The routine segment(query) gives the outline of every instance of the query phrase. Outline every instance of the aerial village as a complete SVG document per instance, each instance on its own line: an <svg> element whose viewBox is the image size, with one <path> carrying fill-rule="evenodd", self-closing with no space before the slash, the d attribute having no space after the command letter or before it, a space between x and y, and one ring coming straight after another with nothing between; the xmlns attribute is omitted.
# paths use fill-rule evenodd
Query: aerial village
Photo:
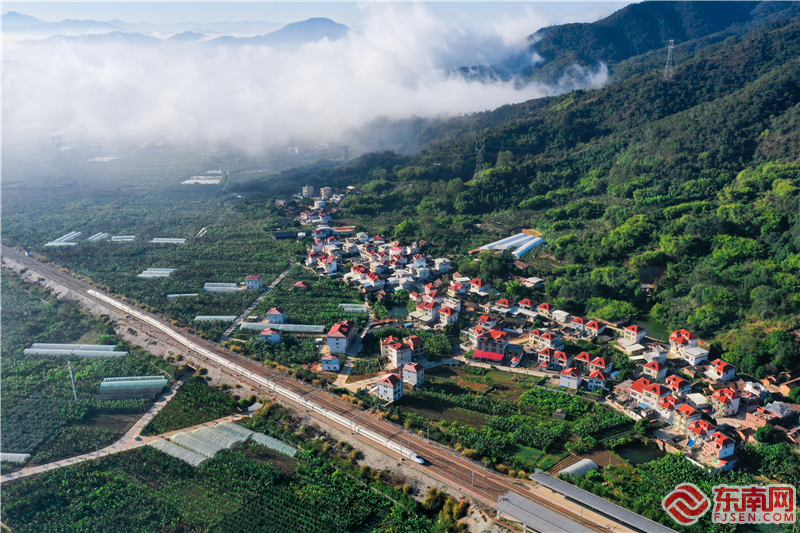
<svg viewBox="0 0 800 533"><path fill-rule="evenodd" d="M304 266L321 277L334 277L357 289L365 296L374 293L378 301L397 290L408 290L416 308L400 321L409 335L402 338L390 336L381 339L380 354L387 372L378 379L364 381L365 390L388 404L402 398L404 388L423 385L425 369L444 364L476 365L549 378L547 386L570 394L579 391L636 420L646 420L662 451L682 454L693 463L724 472L737 465L737 446L754 439L757 429L770 424L783 440L800 444L799 405L788 399L792 390L800 386L800 377L772 373L761 381L738 378L735 367L719 358L712 358L694 333L683 328L671 333L667 343L648 336L646 329L628 321L617 323L573 315L546 302L523 299L517 302L505 298L485 281L452 272L449 258L427 256L415 242L403 243L360 232L354 235L352 227L330 227L331 217L325 210L327 205L339 202L347 194L336 194L327 186L314 198L314 188L306 185L296 197L313 198L314 209L300 212L299 223L314 229L274 237L313 237ZM340 372L342 355L351 352L359 333L353 321L343 321L330 328L322 345L320 363L322 371ZM469 326L461 330L461 343L453 348L452 358L439 362L426 358L424 342L412 331L442 329L461 320ZM635 365L632 378L620 380L612 361L585 351L570 354L567 344L575 340L611 346ZM514 248L515 267L528 267L518 259L533 248L546 244L542 238L522 233L479 248L499 252ZM524 286L543 291L546 280L535 277L512 276ZM271 324L286 324L288 317L281 307L271 309L265 320ZM261 330L261 340L280 342L280 331L272 326ZM247 279L248 288L260 288L260 279L256 276ZM398 320L385 320L385 328L397 324ZM376 322L371 331L382 328Z"/></svg>

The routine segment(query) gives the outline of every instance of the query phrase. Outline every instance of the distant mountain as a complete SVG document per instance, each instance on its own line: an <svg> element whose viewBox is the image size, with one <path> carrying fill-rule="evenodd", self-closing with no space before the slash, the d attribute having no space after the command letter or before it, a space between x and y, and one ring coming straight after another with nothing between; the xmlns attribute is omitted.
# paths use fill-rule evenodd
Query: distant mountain
<svg viewBox="0 0 800 533"><path fill-rule="evenodd" d="M206 37L206 35L189 31L185 31L187 32L178 33L172 36L168 39L169 41L184 42L195 42L200 40Z"/></svg>
<svg viewBox="0 0 800 533"><path fill-rule="evenodd" d="M763 21L783 11L789 16L796 14L797 2L745 2L733 1L707 2L651 1L628 6L597 22L568 24L542 28L529 37L531 44L528 52L540 55L542 61L529 72L533 77L547 81L554 81L576 65L594 67L601 61L611 66L629 58L664 48L672 38L678 44Z"/></svg>
<svg viewBox="0 0 800 533"><path fill-rule="evenodd" d="M153 45L162 44L164 41L155 37L147 36L137 33L129 33L116 31L106 33L78 35L54 35L44 40L47 41L57 41L62 40L72 42L76 42L94 44L115 43L139 45Z"/></svg>
<svg viewBox="0 0 800 533"><path fill-rule="evenodd" d="M343 38L351 30L346 26L325 18L312 18L305 21L289 24L277 31L264 35L253 37L241 38L225 36L214 39L208 42L218 45L223 44L236 46L243 45L251 45L277 47L282 46L297 46L305 43L314 42L324 39L335 40Z"/></svg>
<svg viewBox="0 0 800 533"><path fill-rule="evenodd" d="M90 33L105 33L113 31L119 31L121 28L109 23L90 20L76 20L66 19L59 22L40 22L30 27L28 31L52 35L58 34L67 35L76 35Z"/></svg>
<svg viewBox="0 0 800 533"><path fill-rule="evenodd" d="M33 26L44 22L36 18L11 11L3 15L0 18L2 22L2 31L7 32L24 31L29 29Z"/></svg>

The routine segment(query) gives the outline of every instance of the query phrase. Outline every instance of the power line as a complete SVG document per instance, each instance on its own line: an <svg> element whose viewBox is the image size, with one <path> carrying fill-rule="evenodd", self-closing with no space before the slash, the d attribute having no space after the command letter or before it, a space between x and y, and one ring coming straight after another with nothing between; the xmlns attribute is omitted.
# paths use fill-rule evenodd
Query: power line
<svg viewBox="0 0 800 533"><path fill-rule="evenodd" d="M665 66L663 73L663 81L672 81L674 76L673 59L674 44L674 40L669 40L668 49L668 54Z"/></svg>
<svg viewBox="0 0 800 533"><path fill-rule="evenodd" d="M485 137L479 141L476 140L475 150L476 156L476 163L475 167L474 176L477 176L479 172L483 170L485 145Z"/></svg>

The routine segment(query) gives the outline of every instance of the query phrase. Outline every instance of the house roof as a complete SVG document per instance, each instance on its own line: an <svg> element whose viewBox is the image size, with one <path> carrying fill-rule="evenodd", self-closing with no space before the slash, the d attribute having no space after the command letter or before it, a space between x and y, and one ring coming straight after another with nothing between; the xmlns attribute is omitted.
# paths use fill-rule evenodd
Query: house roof
<svg viewBox="0 0 800 533"><path fill-rule="evenodd" d="M668 394L670 391L666 388L659 384L654 383L646 387L645 386L645 391L656 394L660 397Z"/></svg>
<svg viewBox="0 0 800 533"><path fill-rule="evenodd" d="M710 363L715 367L715 371L720 374L722 374L729 370L734 369L734 366L720 359L715 360Z"/></svg>
<svg viewBox="0 0 800 533"><path fill-rule="evenodd" d="M507 340L508 336L507 332L495 328L478 334L479 338L488 340L489 336L494 342L501 342Z"/></svg>
<svg viewBox="0 0 800 533"><path fill-rule="evenodd" d="M573 317L573 320L572 318L571 323L579 324L581 325L585 325L585 319L581 317Z"/></svg>
<svg viewBox="0 0 800 533"><path fill-rule="evenodd" d="M448 307L442 307L440 311L441 314L447 315L451 315L455 313L455 312L452 308Z"/></svg>
<svg viewBox="0 0 800 533"><path fill-rule="evenodd" d="M417 363L407 363L403 368L403 370L415 373L419 373L419 372L424 370L424 368L421 364Z"/></svg>
<svg viewBox="0 0 800 533"><path fill-rule="evenodd" d="M607 377L602 371L598 370L594 370L589 374L589 378L595 380L606 381Z"/></svg>
<svg viewBox="0 0 800 533"><path fill-rule="evenodd" d="M674 409L677 401L673 396L665 396L658 401L658 405L667 409Z"/></svg>
<svg viewBox="0 0 800 533"><path fill-rule="evenodd" d="M593 357L587 352L582 352L576 356L575 360L583 362L588 363L591 361L591 357Z"/></svg>
<svg viewBox="0 0 800 533"><path fill-rule="evenodd" d="M714 432L709 438L709 442L713 444L717 444L720 446L724 446L734 442L731 439L722 433L718 431Z"/></svg>
<svg viewBox="0 0 800 533"><path fill-rule="evenodd" d="M354 323L348 320L335 324L328 333L327 337L347 337L354 325Z"/></svg>
<svg viewBox="0 0 800 533"><path fill-rule="evenodd" d="M581 372L579 368L575 367L571 367L560 372L560 375L564 376L577 377L575 378L580 377L582 373Z"/></svg>
<svg viewBox="0 0 800 533"><path fill-rule="evenodd" d="M281 315L285 314L285 310L281 307L273 307L275 308L271 308L268 312L268 314L281 314Z"/></svg>
<svg viewBox="0 0 800 533"><path fill-rule="evenodd" d="M484 285L484 282L478 278L472 279L469 283L474 286L481 287Z"/></svg>
<svg viewBox="0 0 800 533"><path fill-rule="evenodd" d="M569 358L565 352L561 351L557 351L553 353L553 358L560 360L565 361Z"/></svg>
<svg viewBox="0 0 800 533"><path fill-rule="evenodd" d="M334 360L338 361L340 359L339 356L330 353L328 354L323 355L321 359L324 361L332 361Z"/></svg>
<svg viewBox="0 0 800 533"><path fill-rule="evenodd" d="M645 329L637 325L633 324L633 325L628 326L624 329L635 333L643 332L646 330Z"/></svg>
<svg viewBox="0 0 800 533"><path fill-rule="evenodd" d="M646 378L640 378L631 385L630 389L639 393L642 393L646 387L650 386L652 382Z"/></svg>
<svg viewBox="0 0 800 533"><path fill-rule="evenodd" d="M551 304L547 303L542 303L536 308L542 310L549 311L553 309L553 307Z"/></svg>
<svg viewBox="0 0 800 533"><path fill-rule="evenodd" d="M473 355L474 358L485 359L496 361L500 361L504 358L504 354L503 354L481 350L476 350Z"/></svg>
<svg viewBox="0 0 800 533"><path fill-rule="evenodd" d="M528 307L532 306L532 301L529 299L523 299L519 301L519 305L522 306L528 306Z"/></svg>
<svg viewBox="0 0 800 533"><path fill-rule="evenodd" d="M667 386L675 391L687 386L691 385L687 381L677 375L672 375L667 377L665 381Z"/></svg>
<svg viewBox="0 0 800 533"><path fill-rule="evenodd" d="M390 336L383 339L382 338L381 344L384 345L388 345L401 342L401 339L398 338L393 336Z"/></svg>
<svg viewBox="0 0 800 533"><path fill-rule="evenodd" d="M699 419L701 420L691 421L687 427L688 431L690 431L696 434L701 436L715 430L716 426L705 420Z"/></svg>
<svg viewBox="0 0 800 533"><path fill-rule="evenodd" d="M710 397L714 400L724 404L731 403L734 399L739 398L739 394L735 391L729 388L724 388L717 391Z"/></svg>
<svg viewBox="0 0 800 533"><path fill-rule="evenodd" d="M415 335L412 336L407 338L406 337L405 342L408 344L413 348L420 348L423 346L423 342L421 338Z"/></svg>
<svg viewBox="0 0 800 533"><path fill-rule="evenodd" d="M587 323L586 323L585 327L588 329L600 329L600 325L595 321L591 321Z"/></svg>
<svg viewBox="0 0 800 533"><path fill-rule="evenodd" d="M394 374L388 374L376 382L378 383L393 386L397 384L402 382L401 378Z"/></svg>
<svg viewBox="0 0 800 533"><path fill-rule="evenodd" d="M245 278L248 281L259 281L261 280L261 276L255 275L251 275Z"/></svg>
<svg viewBox="0 0 800 533"><path fill-rule="evenodd" d="M682 345L684 344L688 344L690 340L697 338L696 334L684 329L680 329L673 332L672 333L669 338L672 341Z"/></svg>
<svg viewBox="0 0 800 533"><path fill-rule="evenodd" d="M311 288L311 285L306 282L302 281L295 283L293 287L307 289Z"/></svg>
<svg viewBox="0 0 800 533"><path fill-rule="evenodd" d="M606 368L607 367L609 363L604 359L606 358L598 357L593 360L592 360L590 364L594 366L600 366L604 368Z"/></svg>
<svg viewBox="0 0 800 533"><path fill-rule="evenodd" d="M501 299L496 302L496 306L503 307L509 307L513 305L513 302L507 299Z"/></svg>
<svg viewBox="0 0 800 533"><path fill-rule="evenodd" d="M687 417L699 416L700 415L699 411L698 411L688 404L684 403L676 408L676 413L679 413L684 416Z"/></svg>
<svg viewBox="0 0 800 533"><path fill-rule="evenodd" d="M266 336L270 336L276 334L280 334L279 330L278 330L271 328L265 328L265 329L261 331L260 335Z"/></svg>
<svg viewBox="0 0 800 533"><path fill-rule="evenodd" d="M657 372L661 372L662 370L666 369L666 365L663 364L656 361L652 361L644 365L645 368L653 370Z"/></svg>
<svg viewBox="0 0 800 533"><path fill-rule="evenodd" d="M549 348L545 348L537 352L541 355L545 355L549 357L550 357L555 353L553 349Z"/></svg>

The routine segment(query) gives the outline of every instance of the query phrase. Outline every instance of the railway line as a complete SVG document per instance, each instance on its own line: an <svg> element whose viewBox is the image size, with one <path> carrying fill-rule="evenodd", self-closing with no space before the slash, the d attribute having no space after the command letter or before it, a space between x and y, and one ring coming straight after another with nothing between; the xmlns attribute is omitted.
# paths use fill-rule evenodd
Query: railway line
<svg viewBox="0 0 800 533"><path fill-rule="evenodd" d="M628 528L589 512L579 514L562 503L531 490L529 486L511 481L481 467L462 455L443 448L388 422L371 416L319 388L296 380L229 351L216 344L178 329L157 316L133 307L103 293L98 289L59 270L29 257L15 249L2 244L2 255L38 274L45 277L123 317L146 325L160 337L184 347L188 352L232 372L241 379L257 385L259 389L270 391L287 399L397 454L404 459L416 453L430 462L420 469L427 469L464 491L479 495L488 502L494 503L509 490L523 494L532 501L595 531L608 531L611 527L620 532Z"/></svg>

